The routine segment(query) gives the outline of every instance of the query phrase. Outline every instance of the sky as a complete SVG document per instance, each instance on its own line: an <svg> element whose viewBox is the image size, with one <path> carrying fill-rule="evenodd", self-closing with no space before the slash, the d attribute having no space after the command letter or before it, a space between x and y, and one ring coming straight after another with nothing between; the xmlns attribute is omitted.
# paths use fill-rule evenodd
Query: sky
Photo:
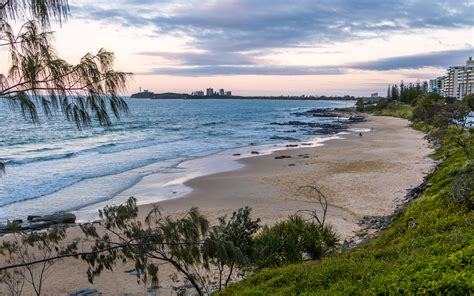
<svg viewBox="0 0 474 296"><path fill-rule="evenodd" d="M431 79L443 75L449 65L463 65L467 58L474 55L474 0L235 0L121 0L109 1L70 0L71 16L62 26L54 25L55 44L61 56L74 64L85 52L97 52L102 46L116 54L118 69L135 74L128 88L128 94L137 92L140 87L156 92L190 92L208 88L232 90L235 95L368 95L374 92L385 94L388 83Z"/></svg>

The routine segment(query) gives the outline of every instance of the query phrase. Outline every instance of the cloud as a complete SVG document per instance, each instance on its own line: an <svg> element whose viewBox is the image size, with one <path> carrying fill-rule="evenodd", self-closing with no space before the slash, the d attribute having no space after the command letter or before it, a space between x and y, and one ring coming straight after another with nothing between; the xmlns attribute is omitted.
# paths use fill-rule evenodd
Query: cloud
<svg viewBox="0 0 474 296"><path fill-rule="evenodd" d="M226 75L287 75L291 76L312 75L332 75L343 74L347 72L346 70L338 67L326 67L290 66L286 66L269 65L265 66L208 66L186 67L164 67L156 68L146 74L153 75L162 75L185 76L203 76Z"/></svg>
<svg viewBox="0 0 474 296"><path fill-rule="evenodd" d="M356 63L349 65L350 68L362 70L383 71L405 69L416 69L428 67L446 68L453 65L460 65L464 64L467 57L474 55L474 48L467 48L463 49L459 49L446 51L431 52L413 55L386 58L373 61Z"/></svg>
<svg viewBox="0 0 474 296"><path fill-rule="evenodd" d="M163 67L155 68L146 74L153 75L194 76L233 75L286 75L290 76L311 75L334 75L347 73L351 70L374 71L410 70L430 67L439 68L445 68L451 65L460 65L464 64L467 56L474 54L473 48L446 51L430 52L416 55L402 56L381 59L344 65L316 66L303 66L263 65L248 63L231 63L223 61L222 64L228 64L224 67L218 63L214 65L189 66ZM185 63L190 63L190 57L183 53L178 55ZM158 53L161 57L166 56L162 53ZM193 65L199 65L194 62Z"/></svg>
<svg viewBox="0 0 474 296"><path fill-rule="evenodd" d="M149 0L142 4L135 0L121 0L121 9L95 5L73 7L73 12L77 11L81 17L121 23L126 26L151 26L157 34L180 34L191 38L191 45L196 48L213 51L230 51L237 52L272 48L289 47L312 46L324 43L367 38L371 36L383 36L387 34L425 28L449 28L470 27L474 25L472 10L472 0L463 1L455 0L354 0L302 0L298 1L286 0L230 0L191 2L175 0L161 1L151 4Z"/></svg>
<svg viewBox="0 0 474 296"><path fill-rule="evenodd" d="M197 66L210 65L219 65L223 66L228 65L253 65L270 62L269 60L261 59L249 55L231 52L227 53L223 52L216 53L210 52L172 52L150 51L136 53L140 56L157 57L175 62L179 65Z"/></svg>
<svg viewBox="0 0 474 296"><path fill-rule="evenodd" d="M423 29L441 28L445 29L470 28L474 27L474 0L317 0L218 0L164 0L158 1L118 0L114 6L107 2L82 3L72 7L72 13L81 18L97 20L125 26L139 27L158 36L168 35L181 36L193 50L181 52L151 51L137 52L138 56L163 59L172 62L173 67L161 67L150 70L151 74L181 75L188 76L225 75L328 75L345 73L351 70L376 71L386 71L404 69L417 69L425 67L446 67L453 64L460 64L469 55L473 55L472 48L428 53L408 56L401 56L345 65L323 66L288 66L263 58L265 54L277 49L318 48L339 42L385 37L401 33L410 34ZM344 51L351 50L347 48L340 48Z"/></svg>

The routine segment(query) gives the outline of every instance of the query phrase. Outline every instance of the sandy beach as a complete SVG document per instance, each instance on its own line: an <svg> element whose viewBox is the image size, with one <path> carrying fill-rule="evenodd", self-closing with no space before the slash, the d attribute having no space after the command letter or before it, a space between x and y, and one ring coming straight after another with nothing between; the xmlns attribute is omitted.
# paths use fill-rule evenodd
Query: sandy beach
<svg viewBox="0 0 474 296"><path fill-rule="evenodd" d="M258 156L239 160L244 166L238 170L199 177L188 181L184 184L194 189L184 197L160 202L159 205L166 214L179 215L194 206L200 208L211 220L245 206L252 207L254 217L260 217L264 223L271 224L299 210L313 207L300 189L302 186L313 185L321 189L328 198L329 206L327 221L334 226L342 240L352 237L360 227L357 222L365 216L377 216L391 214L409 189L423 182L423 178L434 166L434 162L428 156L433 151L422 133L409 127L409 122L398 118L369 116L368 122L355 124L354 128L374 129L359 136L358 131L340 135L341 139L326 141L322 147L311 147L301 146L295 149L278 151L268 155ZM85 264L78 260L68 259L57 263L45 284L45 295L59 295L86 287L96 288L105 295L142 295L147 291L143 285L138 285L134 276L124 272L132 266L118 266L114 273L106 272L92 285L87 282ZM163 267L161 284L164 288L171 283L167 279L172 271ZM73 239L81 236L76 226L70 229L69 236ZM144 205L140 207L141 215L145 215L153 205ZM154 188L149 184L138 183L137 187ZM171 295L171 289L163 289L163 295Z"/></svg>

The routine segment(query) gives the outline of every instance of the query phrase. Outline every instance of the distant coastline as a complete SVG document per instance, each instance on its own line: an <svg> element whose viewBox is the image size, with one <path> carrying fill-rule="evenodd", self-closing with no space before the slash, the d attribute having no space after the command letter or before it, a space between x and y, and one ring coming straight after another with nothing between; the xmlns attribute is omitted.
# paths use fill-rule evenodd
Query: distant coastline
<svg viewBox="0 0 474 296"><path fill-rule="evenodd" d="M331 100L352 101L357 99L353 96L345 95L347 96L233 96L222 96L218 95L206 96L200 96L192 95L184 93L173 93L169 92L165 93L140 92L131 95L131 98L138 99L183 99L187 100L194 99L192 100L199 99L201 100L206 99L232 99L255 100Z"/></svg>

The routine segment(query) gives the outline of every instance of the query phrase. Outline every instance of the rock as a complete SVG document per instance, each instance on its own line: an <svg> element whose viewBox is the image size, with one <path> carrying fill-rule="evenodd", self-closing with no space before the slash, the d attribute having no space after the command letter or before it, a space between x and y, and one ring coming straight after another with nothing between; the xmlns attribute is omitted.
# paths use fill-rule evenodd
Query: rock
<svg viewBox="0 0 474 296"><path fill-rule="evenodd" d="M98 290L93 288L86 288L78 290L68 293L68 296L93 296L98 295Z"/></svg>
<svg viewBox="0 0 474 296"><path fill-rule="evenodd" d="M294 164L288 164L288 166L293 167L296 165Z"/></svg>
<svg viewBox="0 0 474 296"><path fill-rule="evenodd" d="M310 146L313 144L309 143L303 143L301 145L306 146Z"/></svg>
<svg viewBox="0 0 474 296"><path fill-rule="evenodd" d="M291 158L291 156L277 156L273 159L284 159Z"/></svg>
<svg viewBox="0 0 474 296"><path fill-rule="evenodd" d="M257 155L260 154L258 151L251 151L251 154Z"/></svg>
<svg viewBox="0 0 474 296"><path fill-rule="evenodd" d="M21 219L14 219L16 220L12 220L11 223L16 224L22 224L23 222L23 220Z"/></svg>
<svg viewBox="0 0 474 296"><path fill-rule="evenodd" d="M294 144L290 144L286 145L286 147L297 147L300 145Z"/></svg>
<svg viewBox="0 0 474 296"><path fill-rule="evenodd" d="M27 221L31 221L35 218L39 218L41 216L35 215L28 215L27 217Z"/></svg>
<svg viewBox="0 0 474 296"><path fill-rule="evenodd" d="M51 227L55 223L51 221L39 221L37 222L33 222L22 224L21 227L22 230L39 230Z"/></svg>
<svg viewBox="0 0 474 296"><path fill-rule="evenodd" d="M238 153L234 153L236 154L233 154L233 156L240 156L242 154Z"/></svg>
<svg viewBox="0 0 474 296"><path fill-rule="evenodd" d="M301 140L296 138L291 137L281 136L273 136L269 138L272 140L276 140L291 141L296 142Z"/></svg>
<svg viewBox="0 0 474 296"><path fill-rule="evenodd" d="M69 223L75 223L76 217L75 215L71 213L62 212L58 212L53 214L34 218L30 221L34 222L49 221L55 223L55 224L62 223L68 224Z"/></svg>

